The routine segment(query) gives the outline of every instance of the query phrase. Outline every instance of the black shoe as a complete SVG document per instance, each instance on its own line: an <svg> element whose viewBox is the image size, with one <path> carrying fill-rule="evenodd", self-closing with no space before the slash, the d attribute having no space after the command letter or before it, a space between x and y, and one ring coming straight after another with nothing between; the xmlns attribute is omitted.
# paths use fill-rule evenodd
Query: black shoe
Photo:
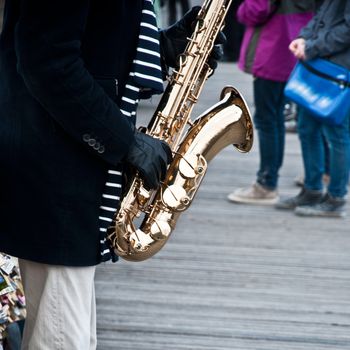
<svg viewBox="0 0 350 350"><path fill-rule="evenodd" d="M344 198L337 197L333 197L327 193L323 198L322 202L314 205L306 206L298 206L295 210L295 214L302 216L307 216L328 217L343 217L346 215L345 208L345 204L346 202Z"/></svg>
<svg viewBox="0 0 350 350"><path fill-rule="evenodd" d="M308 189L303 188L299 194L297 196L288 198L279 202L275 205L275 208L280 209L294 209L299 206L312 205L313 205L317 204L321 202L323 197L322 191L306 190Z"/></svg>

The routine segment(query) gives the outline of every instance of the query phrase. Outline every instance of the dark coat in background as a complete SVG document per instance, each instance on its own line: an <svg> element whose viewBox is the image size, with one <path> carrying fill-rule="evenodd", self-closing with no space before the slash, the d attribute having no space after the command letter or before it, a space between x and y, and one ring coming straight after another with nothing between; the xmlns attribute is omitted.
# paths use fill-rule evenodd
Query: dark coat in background
<svg viewBox="0 0 350 350"><path fill-rule="evenodd" d="M335 63L350 69L350 1L338 0L324 0L320 6L318 11L311 21L302 29L300 36L306 40L305 53L308 59L312 59L318 57L329 59Z"/></svg>
<svg viewBox="0 0 350 350"><path fill-rule="evenodd" d="M117 0L89 0L8 0L5 4L4 25L0 41L0 251L22 258L44 263L84 266L100 263L98 215L107 169L121 161L127 152L134 138L129 120L122 115L117 105L127 78L135 52L143 1ZM95 139L94 147L88 143L89 139ZM120 91L117 96L116 80Z"/></svg>

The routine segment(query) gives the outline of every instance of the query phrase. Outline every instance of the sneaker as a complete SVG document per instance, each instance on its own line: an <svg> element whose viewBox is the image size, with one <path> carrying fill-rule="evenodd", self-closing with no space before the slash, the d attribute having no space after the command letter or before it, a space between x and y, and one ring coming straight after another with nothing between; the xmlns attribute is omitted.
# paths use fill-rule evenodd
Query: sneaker
<svg viewBox="0 0 350 350"><path fill-rule="evenodd" d="M326 194L321 202L317 204L308 206L299 206L295 208L295 214L300 216L325 217L343 217L346 215L345 208L345 204L346 202L344 198L334 197L328 194Z"/></svg>
<svg viewBox="0 0 350 350"><path fill-rule="evenodd" d="M236 190L228 195L228 200L232 202L239 203L251 204L255 204L272 205L278 202L279 198L276 190L269 190L257 183L254 183L251 187L247 188L241 188Z"/></svg>
<svg viewBox="0 0 350 350"><path fill-rule="evenodd" d="M318 191L308 190L304 188L303 188L297 196L288 198L279 202L275 205L275 208L280 209L294 209L299 206L312 205L317 204L321 202L323 198L323 194L322 191Z"/></svg>

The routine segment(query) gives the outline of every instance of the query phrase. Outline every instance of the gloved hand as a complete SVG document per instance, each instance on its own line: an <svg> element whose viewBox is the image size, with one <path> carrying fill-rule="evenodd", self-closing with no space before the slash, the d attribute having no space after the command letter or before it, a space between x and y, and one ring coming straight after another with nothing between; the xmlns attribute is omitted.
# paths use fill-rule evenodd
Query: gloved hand
<svg viewBox="0 0 350 350"><path fill-rule="evenodd" d="M139 131L135 131L135 142L130 148L125 161L135 167L139 172L145 183L145 186L150 189L156 189L158 186L161 180L163 180L166 174L167 166L172 160L172 153L170 148L166 142L152 137Z"/></svg>
<svg viewBox="0 0 350 350"><path fill-rule="evenodd" d="M188 42L187 38L192 35L196 18L201 8L200 6L195 6L189 11L177 22L168 28L160 31L160 44L162 55L167 66L173 67L177 67L178 63L178 56L183 53ZM222 44L226 43L226 38L223 32L219 32L212 51L208 61L209 66L214 70L217 66L217 61L223 57L223 51Z"/></svg>

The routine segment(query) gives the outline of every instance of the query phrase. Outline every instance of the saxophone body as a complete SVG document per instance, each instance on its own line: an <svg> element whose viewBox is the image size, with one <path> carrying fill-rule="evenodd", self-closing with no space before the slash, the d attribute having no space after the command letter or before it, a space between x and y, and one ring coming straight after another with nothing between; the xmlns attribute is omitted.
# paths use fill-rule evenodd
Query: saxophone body
<svg viewBox="0 0 350 350"><path fill-rule="evenodd" d="M166 141L172 149L173 159L169 165L165 179L157 190L146 189L140 176L136 173L129 183L119 209L108 232L108 238L116 254L129 261L142 261L154 255L164 246L175 227L180 214L190 206L207 170L208 162L225 147L232 144L241 152L247 152L251 149L253 140L253 126L248 108L242 96L234 87L228 86L222 90L220 101L206 111L193 122L190 117L192 110L208 77L213 72L206 62L213 46L217 35L223 26L223 22L231 0L206 0L199 13L194 31L183 54L179 57L179 67L172 75L155 113L146 131L149 135ZM140 227L136 229L136 221L140 221Z"/></svg>

